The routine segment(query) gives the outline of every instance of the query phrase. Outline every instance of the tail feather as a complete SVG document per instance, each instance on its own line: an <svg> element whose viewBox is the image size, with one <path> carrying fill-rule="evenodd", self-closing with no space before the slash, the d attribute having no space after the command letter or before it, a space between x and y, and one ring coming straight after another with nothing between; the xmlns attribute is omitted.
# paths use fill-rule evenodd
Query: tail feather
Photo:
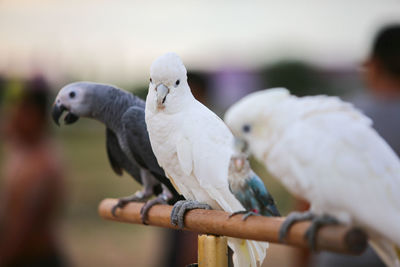
<svg viewBox="0 0 400 267"><path fill-rule="evenodd" d="M234 238L228 238L228 246L232 249L234 253L233 258L233 262L235 267L257 267L261 265L265 258L266 254L266 250L269 246L268 242L252 241ZM223 210L230 212L236 211L244 209L240 202L232 195L227 186L222 188L218 188L210 187L206 189L211 198L216 200Z"/></svg>
<svg viewBox="0 0 400 267"><path fill-rule="evenodd" d="M378 255L387 266L392 267L400 267L400 263L399 254L398 248L391 242L383 238L371 237L370 241L369 242Z"/></svg>
<svg viewBox="0 0 400 267"><path fill-rule="evenodd" d="M266 255L266 251L269 245L267 242L252 241L234 238L228 238L228 244L234 252L233 257L233 262L235 267L260 267Z"/></svg>

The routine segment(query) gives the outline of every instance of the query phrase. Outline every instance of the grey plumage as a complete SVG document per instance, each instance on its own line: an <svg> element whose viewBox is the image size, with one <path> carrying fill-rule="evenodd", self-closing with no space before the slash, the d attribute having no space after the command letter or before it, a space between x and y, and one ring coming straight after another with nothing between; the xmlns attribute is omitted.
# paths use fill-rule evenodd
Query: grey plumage
<svg viewBox="0 0 400 267"><path fill-rule="evenodd" d="M117 138L113 131L106 127L106 145L107 155L111 166L113 170L116 174L121 176L124 170L130 174L135 180L142 184L142 180L140 174L140 170L138 164L132 164L131 162L122 150L120 146Z"/></svg>
<svg viewBox="0 0 400 267"><path fill-rule="evenodd" d="M63 111L67 110L68 114L65 118L67 124L75 121L80 117L86 117L95 119L103 123L106 127L106 148L108 157L112 168L116 174L121 175L124 169L136 180L145 186L142 192L130 198L122 198L119 206L122 207L126 202L138 200L146 200L153 194L165 193L160 200L165 199L175 201L179 195L165 174L162 168L158 165L157 160L153 153L148 135L144 117L145 102L132 94L117 88L109 85L87 82L77 82L68 85L61 89L56 98L55 104L53 108L53 119L57 123ZM165 192L167 188L170 192ZM160 182L164 185L163 189Z"/></svg>

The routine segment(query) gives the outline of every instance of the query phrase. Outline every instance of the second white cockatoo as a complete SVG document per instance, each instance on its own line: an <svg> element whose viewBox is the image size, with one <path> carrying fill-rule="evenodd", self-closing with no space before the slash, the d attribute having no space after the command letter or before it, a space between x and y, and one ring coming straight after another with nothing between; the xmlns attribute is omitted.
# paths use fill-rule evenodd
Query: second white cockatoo
<svg viewBox="0 0 400 267"><path fill-rule="evenodd" d="M311 202L310 212L291 214L281 230L282 238L294 221L311 219L313 223L306 237L312 245L315 235L315 231L321 224L338 222L358 226L365 230L370 238L370 243L388 266L400 266L395 247L400 245L400 161L394 152L372 127L372 121L349 104L336 97L321 96L297 97L290 94L287 89L277 88L252 93L233 105L225 114L225 121L236 136L246 142L249 150L292 193Z"/></svg>
<svg viewBox="0 0 400 267"><path fill-rule="evenodd" d="M186 210L197 208L206 208L210 206L214 209L220 209L231 212L245 209L230 191L228 185L228 167L233 151L233 135L221 119L206 107L195 99L187 82L187 71L180 58L174 53L168 53L154 60L150 70L150 78L149 91L147 96L145 117L152 147L159 163L179 192L189 201L179 202L175 205L171 218L172 222L183 228L183 217ZM264 259L268 243L228 238L228 244L234 252L233 258L235 266L259 266Z"/></svg>

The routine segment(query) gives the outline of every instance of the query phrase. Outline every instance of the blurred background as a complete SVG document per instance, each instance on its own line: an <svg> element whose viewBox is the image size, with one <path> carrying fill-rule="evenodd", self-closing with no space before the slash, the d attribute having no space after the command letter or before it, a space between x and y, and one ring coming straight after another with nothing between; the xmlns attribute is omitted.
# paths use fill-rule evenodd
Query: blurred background
<svg viewBox="0 0 400 267"><path fill-rule="evenodd" d="M35 0L0 0L0 122L1 126L0 159L0 266L5 255L27 255L33 250L50 251L47 266L163 266L167 233L157 228L102 221L97 214L97 205L104 197L119 197L129 195L140 188L126 173L121 179L115 175L109 165L105 148L105 130L103 125L93 120L81 119L75 125L57 127L50 122L49 110L58 90L67 83L83 80L113 84L145 98L147 91L150 65L155 58L166 52L173 51L179 54L189 71L189 82L196 97L220 115L233 103L250 92L269 87L286 86L296 95L326 94L339 96L353 103L374 119L378 130L398 152L400 148L398 136L400 109L400 83L372 80L380 74L375 63L374 43L378 32L387 25L400 23L400 4L398 0L308 1L175 1ZM256 162L252 163L276 199L278 207L284 215L294 209L305 209L307 204L294 199ZM300 250L277 245L272 245L264 266L300 266L313 257ZM399 67L395 72L385 76L400 76ZM35 246L19 249L29 242Z"/></svg>

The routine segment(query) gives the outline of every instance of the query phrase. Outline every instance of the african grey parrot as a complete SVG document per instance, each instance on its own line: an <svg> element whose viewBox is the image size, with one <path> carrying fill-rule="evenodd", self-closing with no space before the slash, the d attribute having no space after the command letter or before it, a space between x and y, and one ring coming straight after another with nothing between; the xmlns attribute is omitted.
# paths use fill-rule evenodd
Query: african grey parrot
<svg viewBox="0 0 400 267"><path fill-rule="evenodd" d="M54 122L59 125L59 119L64 111L69 111L64 119L66 124L70 124L78 120L80 116L95 119L105 124L106 128L106 145L108 157L112 168L116 174L121 175L124 169L127 172L144 187L142 191L137 192L131 196L120 198L118 204L112 208L112 212L114 215L117 208L121 208L126 204L132 201L146 201L154 194L158 196L155 199L148 201L141 212L143 222L145 221L147 212L152 205L159 203L175 202L179 197L179 195L165 175L164 171L158 164L151 147L145 121L145 102L132 94L110 85L101 84L89 82L76 82L67 85L61 89L56 98L53 108L52 114Z"/></svg>

